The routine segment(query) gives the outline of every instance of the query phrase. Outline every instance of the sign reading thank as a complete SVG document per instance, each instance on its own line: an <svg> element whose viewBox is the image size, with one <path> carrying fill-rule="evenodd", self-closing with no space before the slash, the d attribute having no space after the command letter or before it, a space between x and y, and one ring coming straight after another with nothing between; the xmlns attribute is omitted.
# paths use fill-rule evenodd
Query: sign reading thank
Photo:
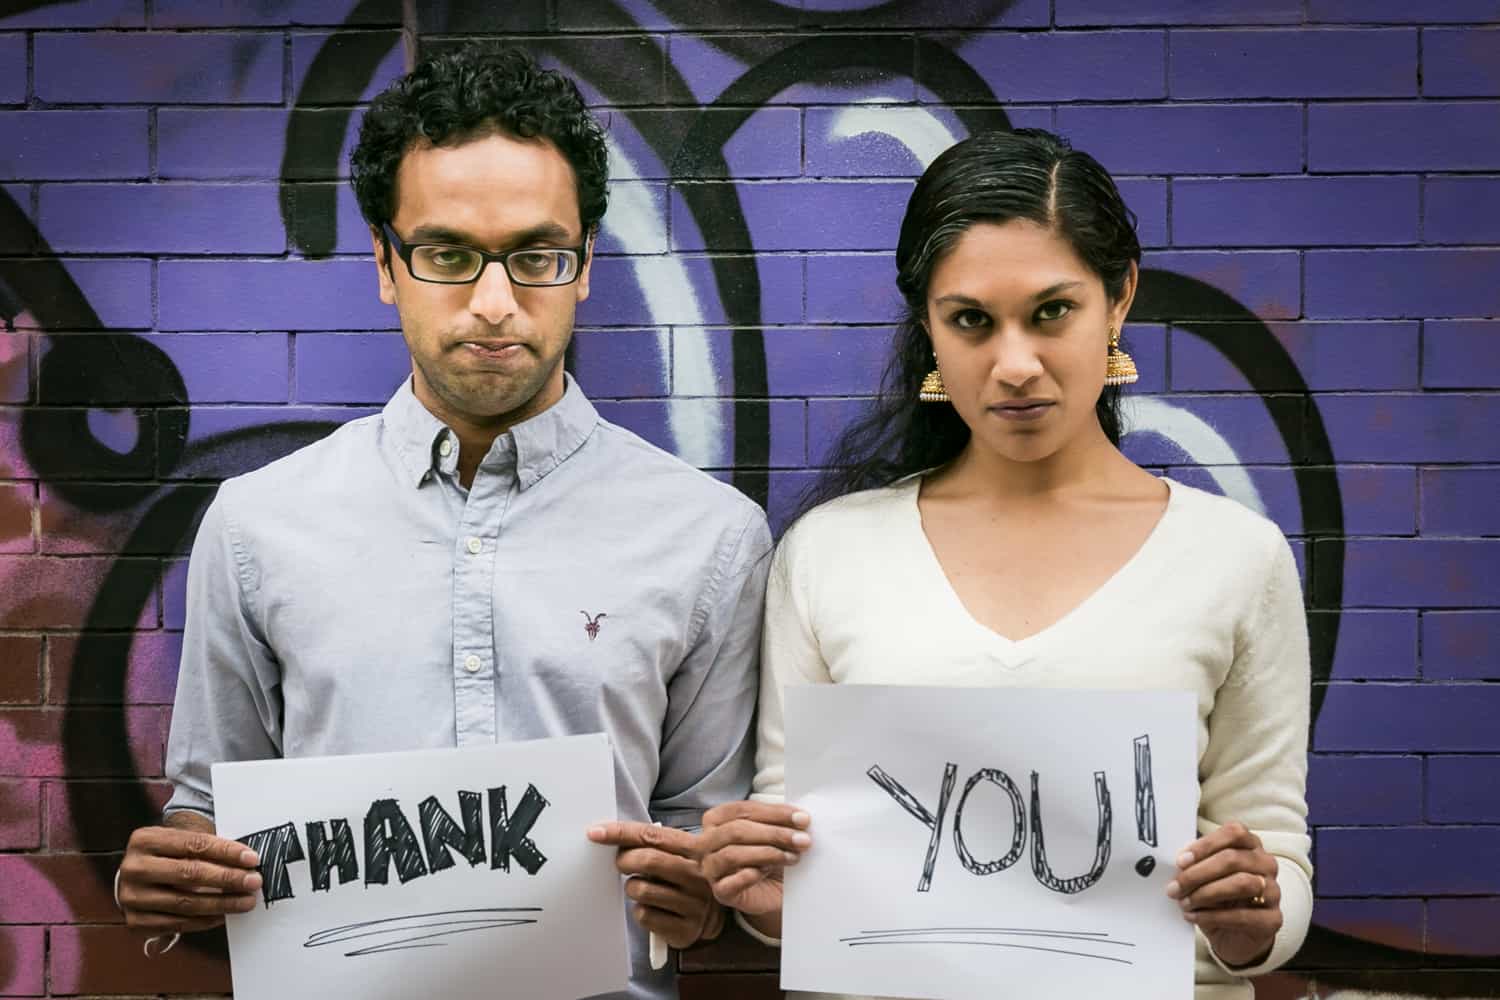
<svg viewBox="0 0 1500 1000"><path fill-rule="evenodd" d="M606 736L597 734L482 747L224 764L212 768L218 830L260 854L262 907L227 919L236 1000L319 1000L332 995L396 999L430 991L453 1000L509 995L562 1000L625 988L628 974L623 897L612 850L587 841L587 827L615 816L613 762Z"/></svg>
<svg viewBox="0 0 1500 1000"><path fill-rule="evenodd" d="M1198 835L1194 696L1185 692L1102 691L814 685L786 689L786 798L813 816L814 846L786 876L781 985L784 989L952 1000L985 1000L997 996L1107 996L1115 1000L1191 1000L1194 933L1164 889L1175 872L1175 855Z"/></svg>

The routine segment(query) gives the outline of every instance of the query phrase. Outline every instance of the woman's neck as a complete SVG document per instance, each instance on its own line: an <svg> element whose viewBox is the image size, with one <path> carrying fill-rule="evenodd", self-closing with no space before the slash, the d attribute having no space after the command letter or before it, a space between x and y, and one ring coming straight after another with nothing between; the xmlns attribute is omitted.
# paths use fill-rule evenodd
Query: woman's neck
<svg viewBox="0 0 1500 1000"><path fill-rule="evenodd" d="M1021 501L1066 492L1091 491L1123 475L1140 472L1105 436L1096 424L1091 433L1087 431L1049 456L1033 461L1015 461L989 448L973 436L942 477L955 492L985 494L1005 501Z"/></svg>

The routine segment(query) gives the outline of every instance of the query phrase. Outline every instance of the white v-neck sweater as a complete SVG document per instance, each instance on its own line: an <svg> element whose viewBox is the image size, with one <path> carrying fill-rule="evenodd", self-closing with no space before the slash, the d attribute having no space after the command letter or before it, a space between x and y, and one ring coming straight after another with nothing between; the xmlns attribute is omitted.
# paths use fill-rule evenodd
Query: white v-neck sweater
<svg viewBox="0 0 1500 1000"><path fill-rule="evenodd" d="M1250 827L1278 860L1284 924L1265 963L1250 969L1228 970L1198 934L1195 1000L1252 1000L1253 990L1243 977L1270 971L1290 959L1305 937L1312 910L1305 791L1310 669L1305 611L1292 551L1276 526L1236 502L1170 481L1166 512L1136 554L1092 595L1050 627L1018 642L1005 639L973 619L954 592L922 529L917 503L919 476L886 488L853 494L816 508L786 532L773 561L766 602L755 798L778 802L784 797L784 685L830 683L1190 690L1197 695L1201 835L1235 819Z"/></svg>

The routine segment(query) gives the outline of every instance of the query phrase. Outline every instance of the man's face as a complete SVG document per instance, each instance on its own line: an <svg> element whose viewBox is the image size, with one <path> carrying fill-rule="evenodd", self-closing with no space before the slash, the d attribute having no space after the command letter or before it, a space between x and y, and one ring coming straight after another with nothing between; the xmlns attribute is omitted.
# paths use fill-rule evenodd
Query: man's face
<svg viewBox="0 0 1500 1000"><path fill-rule="evenodd" d="M514 286L500 262L489 262L476 282L465 284L442 284L416 280L393 249L388 256L378 233L374 238L382 301L397 306L405 339L413 360L413 387L418 399L443 421L475 427L510 426L553 405L563 392L562 360L571 335L576 306L588 296L590 259L584 261L577 282L558 286ZM397 209L390 225L403 242L460 245L495 252L534 247L576 248L584 243L574 173L563 155L549 141L518 138L496 133L451 146L416 145L403 156L396 177Z"/></svg>

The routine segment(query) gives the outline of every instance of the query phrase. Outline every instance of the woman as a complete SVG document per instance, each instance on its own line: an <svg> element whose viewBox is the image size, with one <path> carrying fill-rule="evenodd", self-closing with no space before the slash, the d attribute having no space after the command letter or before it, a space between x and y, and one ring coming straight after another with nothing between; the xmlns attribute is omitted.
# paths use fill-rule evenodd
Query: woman
<svg viewBox="0 0 1500 1000"><path fill-rule="evenodd" d="M767 598L755 801L717 807L705 818L703 869L718 898L767 941L780 936L781 871L813 843L809 816L782 802L784 684L869 683L1193 690L1198 699L1199 839L1184 847L1167 891L1199 931L1196 1000L1252 997L1244 977L1272 970L1298 950L1312 906L1304 800L1309 701L1306 621L1292 553L1277 527L1234 502L1150 475L1120 453L1119 385L1136 380L1134 366L1117 341L1137 286L1139 253L1133 218L1108 174L1090 157L1043 130L977 135L950 148L925 171L908 204L897 247L898 285L909 308L877 408L846 434L810 511L788 531L775 556Z"/></svg>

